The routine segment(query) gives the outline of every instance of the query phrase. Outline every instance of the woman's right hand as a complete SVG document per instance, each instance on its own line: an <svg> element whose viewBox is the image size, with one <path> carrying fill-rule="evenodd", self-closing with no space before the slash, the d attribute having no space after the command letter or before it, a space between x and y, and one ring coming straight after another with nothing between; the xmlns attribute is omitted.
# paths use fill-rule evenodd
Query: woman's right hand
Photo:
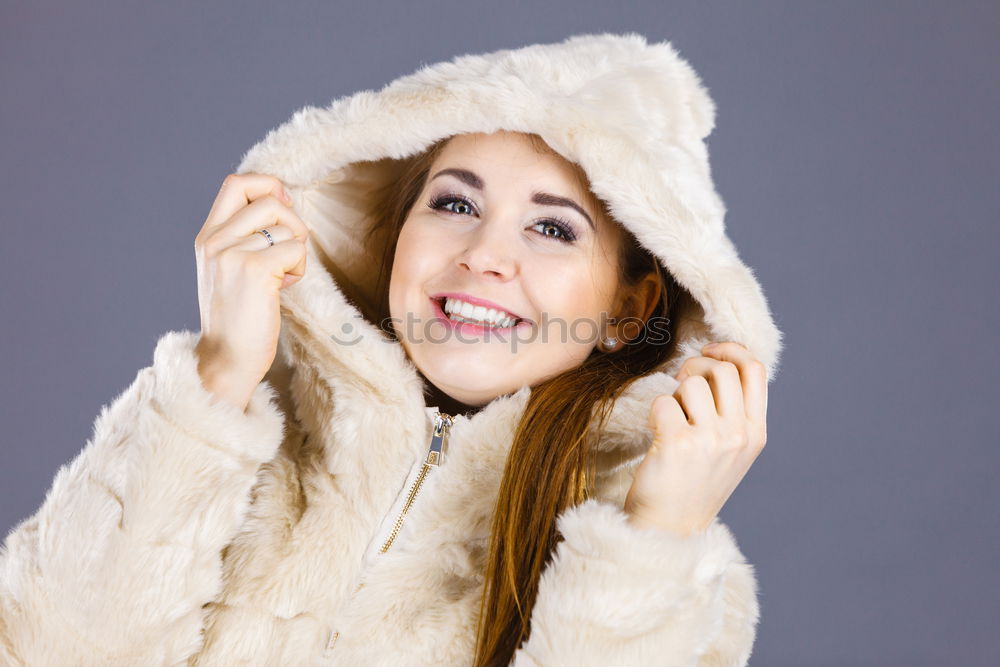
<svg viewBox="0 0 1000 667"><path fill-rule="evenodd" d="M198 370L205 388L245 411L254 390L269 369L276 355L280 324L279 290L298 281L304 275L306 259L305 244L309 231L295 212L279 179L268 175L248 173L240 175L231 174L224 180L210 212L195 240L201 325L201 337L197 346ZM257 230L266 228L274 242L273 247Z"/></svg>

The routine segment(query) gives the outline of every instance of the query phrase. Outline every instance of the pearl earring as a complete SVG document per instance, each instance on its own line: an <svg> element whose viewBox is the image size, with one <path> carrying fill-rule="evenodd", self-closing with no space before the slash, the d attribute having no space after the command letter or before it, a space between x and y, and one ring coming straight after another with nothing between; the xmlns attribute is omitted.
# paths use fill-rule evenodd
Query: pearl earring
<svg viewBox="0 0 1000 667"><path fill-rule="evenodd" d="M614 350L618 343L618 339L614 337L608 337L603 339L602 339L601 343L605 351L609 352Z"/></svg>

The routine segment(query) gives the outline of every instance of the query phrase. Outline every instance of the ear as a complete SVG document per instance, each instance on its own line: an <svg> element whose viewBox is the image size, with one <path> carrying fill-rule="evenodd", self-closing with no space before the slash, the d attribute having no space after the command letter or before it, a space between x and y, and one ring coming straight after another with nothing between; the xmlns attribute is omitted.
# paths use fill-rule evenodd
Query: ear
<svg viewBox="0 0 1000 667"><path fill-rule="evenodd" d="M662 288L660 278L655 271L650 271L644 275L635 286L622 286L618 301L620 306L615 310L618 323L625 319L633 321L638 320L644 323L649 319L658 301Z"/></svg>

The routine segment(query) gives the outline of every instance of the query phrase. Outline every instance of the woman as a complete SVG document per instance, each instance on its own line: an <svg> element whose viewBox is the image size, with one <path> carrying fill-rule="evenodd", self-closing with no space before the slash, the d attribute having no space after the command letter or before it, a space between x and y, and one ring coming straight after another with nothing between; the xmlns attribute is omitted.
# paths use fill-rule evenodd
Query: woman
<svg viewBox="0 0 1000 667"><path fill-rule="evenodd" d="M714 124L714 106L692 69L666 43L649 45L639 36L584 35L553 44L458 58L322 108L304 108L252 149L223 185L197 240L202 331L167 332L158 342L152 363L96 420L92 439L72 463L60 470L42 508L9 535L2 561L0 655L13 664L663 665L747 663L758 618L755 576L717 514L765 443L766 381L776 370L781 341L759 286L724 233L722 204L711 183L704 140Z"/></svg>

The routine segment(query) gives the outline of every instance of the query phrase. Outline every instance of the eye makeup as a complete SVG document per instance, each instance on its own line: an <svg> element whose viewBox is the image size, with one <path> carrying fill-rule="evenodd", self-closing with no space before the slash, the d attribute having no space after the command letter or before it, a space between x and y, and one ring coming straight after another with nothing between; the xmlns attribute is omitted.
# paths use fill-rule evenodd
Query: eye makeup
<svg viewBox="0 0 1000 667"><path fill-rule="evenodd" d="M596 231L592 218L580 205L570 198L544 192L534 191L531 198L532 203L547 206L560 206L574 209L585 219L591 228ZM451 176L458 179L468 186L480 191L485 190L485 184L482 178L471 170L458 168L445 168L435 173L429 180L433 180L443 176Z"/></svg>
<svg viewBox="0 0 1000 667"><path fill-rule="evenodd" d="M442 211L456 215L472 215L476 213L476 207L470 200L461 195L446 192L432 197L427 206L432 209ZM559 230L560 236L542 233L539 234L544 237L560 241L564 243L573 243L578 239L572 222L558 216L548 216L534 221L535 226L542 225ZM466 213L446 208L454 204L463 206L467 208Z"/></svg>

